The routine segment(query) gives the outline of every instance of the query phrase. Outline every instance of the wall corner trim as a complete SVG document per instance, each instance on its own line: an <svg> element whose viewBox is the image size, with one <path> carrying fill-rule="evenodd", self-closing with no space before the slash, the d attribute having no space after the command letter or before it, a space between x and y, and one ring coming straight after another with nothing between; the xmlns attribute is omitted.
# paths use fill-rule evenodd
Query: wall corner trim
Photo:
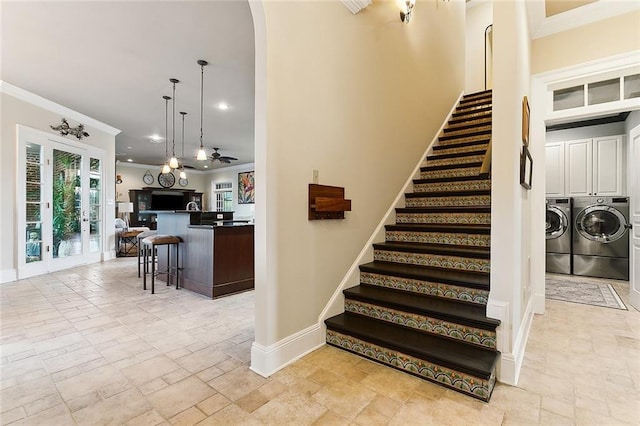
<svg viewBox="0 0 640 426"><path fill-rule="evenodd" d="M117 135L122 131L102 122L40 96L13 85L4 81L0 80L0 92L49 111L60 114L66 118L68 118L113 136Z"/></svg>
<svg viewBox="0 0 640 426"><path fill-rule="evenodd" d="M323 336L324 330L320 323L317 323L285 338L272 345L266 346L253 342L251 350L251 364L250 369L256 373L264 377L268 377L307 354L326 344Z"/></svg>

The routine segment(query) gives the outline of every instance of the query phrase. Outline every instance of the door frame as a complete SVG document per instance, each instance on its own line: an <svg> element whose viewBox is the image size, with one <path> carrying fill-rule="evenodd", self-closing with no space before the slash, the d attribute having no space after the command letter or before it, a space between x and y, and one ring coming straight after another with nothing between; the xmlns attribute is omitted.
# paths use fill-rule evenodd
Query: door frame
<svg viewBox="0 0 640 426"><path fill-rule="evenodd" d="M106 233L105 220L106 216L105 169L104 159L106 155L105 150L61 137L56 135L22 125L17 125L17 169L16 188L17 198L16 202L17 234L15 250L17 265L17 278L20 279L65 269L76 266L101 261L105 245ZM26 200L25 182L24 178L26 170L25 145L30 142L37 143L44 147L44 160L48 160L54 149L67 149L88 159L95 158L101 161L100 178L103 184L100 196L100 216L102 220L100 249L96 252L89 252L89 230L83 230L81 234L83 251L82 255L65 258L53 258L53 246L51 222L52 218L52 176L50 164L45 164L41 179L43 183L42 194L42 200L49 203L45 211L41 211L42 227L41 234L42 246L41 250L42 260L38 262L27 263L25 258L24 251L27 241L25 232L26 224L25 210ZM82 173L86 178L86 185L83 185L83 208L89 215L89 163L83 160ZM90 222L80 224L84 228L89 227Z"/></svg>
<svg viewBox="0 0 640 426"><path fill-rule="evenodd" d="M629 277L630 289L630 304L640 311L640 171L634 165L634 159L640 159L640 124L630 130L628 144L628 170L629 216L628 220L632 227L629 231L629 255L630 273Z"/></svg>

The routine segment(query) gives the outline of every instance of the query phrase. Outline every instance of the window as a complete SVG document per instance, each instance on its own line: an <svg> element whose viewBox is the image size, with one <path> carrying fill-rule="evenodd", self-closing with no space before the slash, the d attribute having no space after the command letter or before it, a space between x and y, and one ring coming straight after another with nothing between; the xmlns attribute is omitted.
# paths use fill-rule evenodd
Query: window
<svg viewBox="0 0 640 426"><path fill-rule="evenodd" d="M214 191L215 199L215 211L233 211L233 196L232 183L228 182L226 183L216 183Z"/></svg>
<svg viewBox="0 0 640 426"><path fill-rule="evenodd" d="M554 88L552 92L553 100L553 111L558 111L595 105L606 103L617 102L636 97L640 97L640 74L629 74L628 68L621 76L622 72L608 73L606 75L613 78L602 79L604 75L595 78L591 77L581 79L579 85L575 85L578 81L574 80L571 87L562 86Z"/></svg>

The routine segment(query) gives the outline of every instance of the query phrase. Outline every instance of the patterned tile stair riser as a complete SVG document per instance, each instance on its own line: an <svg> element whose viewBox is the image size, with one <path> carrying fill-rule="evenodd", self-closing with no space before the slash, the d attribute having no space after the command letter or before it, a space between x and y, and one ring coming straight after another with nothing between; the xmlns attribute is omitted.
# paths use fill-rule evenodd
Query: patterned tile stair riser
<svg viewBox="0 0 640 426"><path fill-rule="evenodd" d="M496 349L496 334L489 331L477 328L465 326L431 317L401 311L389 308L352 300L345 300L345 310L354 313L409 327L433 334L437 334L476 345Z"/></svg>
<svg viewBox="0 0 640 426"><path fill-rule="evenodd" d="M454 124L460 122L464 122L477 119L492 119L492 113L490 109L486 111L472 112L467 114L463 114L454 116L449 122L449 124Z"/></svg>
<svg viewBox="0 0 640 426"><path fill-rule="evenodd" d="M326 339L327 343L356 353L381 363L389 365L451 388L487 402L495 384L495 373L487 380L481 379L433 364L423 360L378 346L328 329Z"/></svg>
<svg viewBox="0 0 640 426"><path fill-rule="evenodd" d="M482 305L486 305L488 300L489 291L447 284L393 276L377 274L366 272L361 272L360 277L361 283L399 290L463 301Z"/></svg>
<svg viewBox="0 0 640 426"><path fill-rule="evenodd" d="M400 224L482 224L491 225L491 217L490 213L396 213L396 222Z"/></svg>
<svg viewBox="0 0 640 426"><path fill-rule="evenodd" d="M488 143L491 135L483 134L481 135L477 135L462 137L440 140L439 139L437 146L441 147L444 146L455 145L463 143Z"/></svg>
<svg viewBox="0 0 640 426"><path fill-rule="evenodd" d="M480 305L486 305L489 298L489 291L454 285L393 276L389 275L374 274L369 272L360 272L360 282L364 284L374 285L382 287L422 294L426 294L439 297L473 303Z"/></svg>
<svg viewBox="0 0 640 426"><path fill-rule="evenodd" d="M479 175L480 169L477 167L470 167L468 168L455 168L451 169L437 170L421 171L420 178L423 179L450 178L460 177L475 176Z"/></svg>
<svg viewBox="0 0 640 426"><path fill-rule="evenodd" d="M460 196L438 197L424 197L406 198L405 203L406 207L425 207L448 206L446 207L455 206L491 206L491 195L483 195L481 196Z"/></svg>
<svg viewBox="0 0 640 426"><path fill-rule="evenodd" d="M394 231L386 231L385 236L386 241L420 243L445 244L471 246L480 247L490 247L490 235L473 234L463 233L448 233L426 232Z"/></svg>
<svg viewBox="0 0 640 426"><path fill-rule="evenodd" d="M460 153L477 152L486 152L488 146L487 142L482 144L477 144L468 146L447 148L448 149L439 149L433 151L433 155L447 155Z"/></svg>
<svg viewBox="0 0 640 426"><path fill-rule="evenodd" d="M433 192L473 190L491 190L491 181L487 179L482 180L457 181L445 182L415 183L413 186L414 192L419 193Z"/></svg>
<svg viewBox="0 0 640 426"><path fill-rule="evenodd" d="M427 159L427 166L439 166L452 165L472 163L480 162L481 163L484 159L484 155L474 155L472 156L457 157L451 158L435 159Z"/></svg>
<svg viewBox="0 0 640 426"><path fill-rule="evenodd" d="M480 133L490 133L492 128L491 124L486 124L479 126L474 127L459 129L455 129L445 128L441 134L441 136L449 136L447 137L455 136L474 135Z"/></svg>
<svg viewBox="0 0 640 426"><path fill-rule="evenodd" d="M452 123L448 124L447 129L452 131L458 129L469 128L473 126L475 127L482 126L491 125L492 121L491 117L486 118L485 116L481 118L469 118L466 120Z"/></svg>
<svg viewBox="0 0 640 426"><path fill-rule="evenodd" d="M482 259L453 256L447 256L425 253L418 253L404 252L385 250L374 250L374 260L406 264L426 266L461 270L470 271L490 272L490 261L487 259Z"/></svg>

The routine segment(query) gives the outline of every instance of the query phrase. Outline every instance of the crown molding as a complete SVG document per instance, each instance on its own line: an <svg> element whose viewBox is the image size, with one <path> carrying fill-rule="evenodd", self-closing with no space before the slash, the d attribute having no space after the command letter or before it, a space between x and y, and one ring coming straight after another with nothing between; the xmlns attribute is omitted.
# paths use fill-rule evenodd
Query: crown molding
<svg viewBox="0 0 640 426"><path fill-rule="evenodd" d="M372 0L341 0L341 1L345 7L347 7L352 14L356 14L368 6L372 3Z"/></svg>
<svg viewBox="0 0 640 426"><path fill-rule="evenodd" d="M118 129L85 115L40 96L18 87L4 81L0 80L0 92L16 98L33 105L61 115L90 127L108 134L114 136L118 135L122 131Z"/></svg>
<svg viewBox="0 0 640 426"><path fill-rule="evenodd" d="M619 15L640 9L640 2L636 1L602 0L561 13L550 17L546 17L545 2L541 0L526 2L528 12L529 28L532 39L540 38L560 32L572 29Z"/></svg>

